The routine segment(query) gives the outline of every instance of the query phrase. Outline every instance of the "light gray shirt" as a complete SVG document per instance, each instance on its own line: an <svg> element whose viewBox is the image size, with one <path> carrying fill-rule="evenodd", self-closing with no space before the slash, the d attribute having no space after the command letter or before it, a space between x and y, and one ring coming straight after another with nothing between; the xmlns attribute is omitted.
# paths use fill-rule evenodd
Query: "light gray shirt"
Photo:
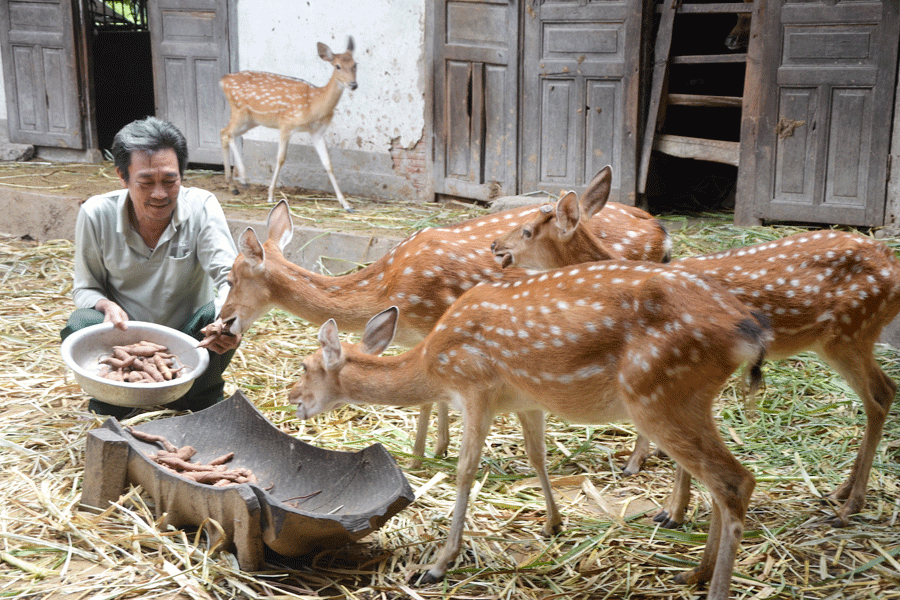
<svg viewBox="0 0 900 600"><path fill-rule="evenodd" d="M106 298L120 305L132 320L146 321L181 329L199 308L213 300L218 314L228 292L226 277L238 255L221 206L213 194L205 190L181 186L173 218L154 249L150 249L130 223L127 189L92 197L81 206L77 217L73 299L77 308L94 308L99 300Z"/></svg>

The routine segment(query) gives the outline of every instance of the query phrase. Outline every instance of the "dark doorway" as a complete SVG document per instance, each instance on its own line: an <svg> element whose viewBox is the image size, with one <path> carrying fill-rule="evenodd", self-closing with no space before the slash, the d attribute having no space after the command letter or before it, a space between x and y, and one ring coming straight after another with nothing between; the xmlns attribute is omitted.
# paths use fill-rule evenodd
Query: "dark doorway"
<svg viewBox="0 0 900 600"><path fill-rule="evenodd" d="M105 154L111 147L115 134L125 125L131 121L155 114L154 89L150 34L147 15L147 0L87 0L91 18L91 46L93 58L93 91L99 147Z"/></svg>

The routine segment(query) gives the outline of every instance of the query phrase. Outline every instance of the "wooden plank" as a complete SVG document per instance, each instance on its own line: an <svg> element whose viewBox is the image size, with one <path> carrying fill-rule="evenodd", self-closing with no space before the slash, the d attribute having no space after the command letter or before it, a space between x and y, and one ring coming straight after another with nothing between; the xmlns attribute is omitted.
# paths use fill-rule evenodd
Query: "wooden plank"
<svg viewBox="0 0 900 600"><path fill-rule="evenodd" d="M740 143L726 141L695 138L665 134L657 135L652 149L672 156L714 162L739 166L740 158Z"/></svg>
<svg viewBox="0 0 900 600"><path fill-rule="evenodd" d="M654 51L655 62L651 79L650 102L647 121L641 151L641 158L639 166L638 194L645 194L651 153L657 133L657 125L662 121L661 114L664 109L664 90L667 77L675 13L680 0L664 0Z"/></svg>
<svg viewBox="0 0 900 600"><path fill-rule="evenodd" d="M753 5L755 11L751 19L750 37L747 51L748 55L745 77L740 137L741 143L740 163L736 185L734 219L735 225L749 226L762 224L763 220L754 215L754 205L756 193L756 154L760 109L764 92L762 83L764 70L763 57L763 22L768 0L756 0Z"/></svg>
<svg viewBox="0 0 900 600"><path fill-rule="evenodd" d="M668 94L666 102L670 105L692 106L713 107L732 107L741 108L743 104L743 98L734 96L698 95L690 94Z"/></svg>
<svg viewBox="0 0 900 600"><path fill-rule="evenodd" d="M733 53L729 54L701 55L690 55L674 56L669 60L673 64L710 64L739 63L746 62L747 53Z"/></svg>
<svg viewBox="0 0 900 600"><path fill-rule="evenodd" d="M754 5L750 2L730 2L728 3L702 4L681 4L677 9L677 14L748 14L752 12Z"/></svg>

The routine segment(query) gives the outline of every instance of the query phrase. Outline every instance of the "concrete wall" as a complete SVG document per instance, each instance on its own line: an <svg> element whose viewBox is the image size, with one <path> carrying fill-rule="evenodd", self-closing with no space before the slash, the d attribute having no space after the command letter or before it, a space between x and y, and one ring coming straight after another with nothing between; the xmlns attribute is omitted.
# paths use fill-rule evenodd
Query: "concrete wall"
<svg viewBox="0 0 900 600"><path fill-rule="evenodd" d="M2 123L5 131L8 116L7 113L6 101L5 86L0 83L0 120ZM0 59L0 82L5 81L3 77L3 63ZM4 49L0 49L0 56L1 56Z"/></svg>
<svg viewBox="0 0 900 600"><path fill-rule="evenodd" d="M355 92L344 91L326 138L338 182L345 194L408 199L429 199L424 181L425 83L425 0L350 0L337 4L330 0L268 0L264 11L257 0L237 0L237 22L238 68L276 72L304 79L317 86L325 85L333 69L317 55L316 42L324 42L336 52L345 51L348 36L354 36L358 87ZM305 133L295 133L279 183L329 190L331 186ZM244 135L244 154L251 182L269 183L277 147L277 132L258 127Z"/></svg>

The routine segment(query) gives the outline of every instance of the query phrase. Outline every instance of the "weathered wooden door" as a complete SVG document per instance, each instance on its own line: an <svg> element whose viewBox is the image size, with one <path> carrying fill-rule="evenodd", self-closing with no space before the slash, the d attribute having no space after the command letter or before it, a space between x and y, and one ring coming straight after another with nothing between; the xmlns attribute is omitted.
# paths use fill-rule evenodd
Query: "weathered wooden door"
<svg viewBox="0 0 900 600"><path fill-rule="evenodd" d="M9 135L11 142L76 149L84 148L82 109L76 58L75 29L72 0L2 0L0 4L0 42L3 48L3 66Z"/></svg>
<svg viewBox="0 0 900 600"><path fill-rule="evenodd" d="M824 0L814 3L797 0L756 0L768 4L759 30L766 36L761 51L761 99L757 132L755 217L761 219L875 226L884 224L886 185L900 27L898 0L875 0L867 3Z"/></svg>
<svg viewBox="0 0 900 600"><path fill-rule="evenodd" d="M435 8L434 77L434 138L435 193L485 200L517 192L518 172L517 163L519 0L437 0Z"/></svg>
<svg viewBox="0 0 900 600"><path fill-rule="evenodd" d="M585 0L528 0L524 23L524 99L522 121L522 186L523 190L544 189L555 193L562 189L581 191L597 171L609 163L614 168L612 200L635 205L639 102L639 73L641 41L642 4L640 0L603 1Z"/></svg>
<svg viewBox="0 0 900 600"><path fill-rule="evenodd" d="M188 141L190 162L222 164L223 160L219 130L228 122L227 104L219 87L219 79L230 71L230 58L228 28L228 12L226 0L158 0L149 3L149 11L157 116L172 122L182 130Z"/></svg>

